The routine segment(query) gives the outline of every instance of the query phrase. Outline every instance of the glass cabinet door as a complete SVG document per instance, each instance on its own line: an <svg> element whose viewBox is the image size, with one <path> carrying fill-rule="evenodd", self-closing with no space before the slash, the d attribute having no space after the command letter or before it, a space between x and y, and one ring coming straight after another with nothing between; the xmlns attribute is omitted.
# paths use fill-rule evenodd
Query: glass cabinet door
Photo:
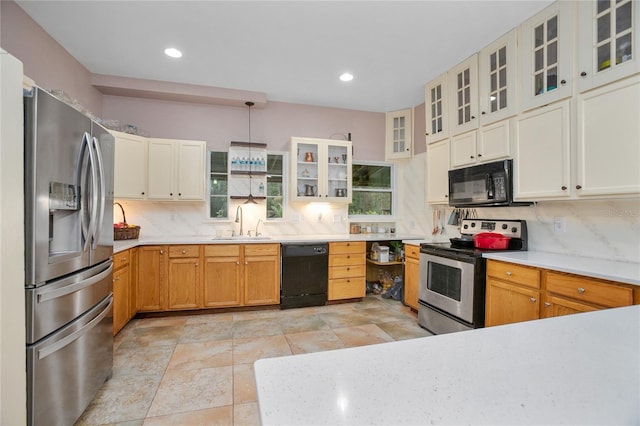
<svg viewBox="0 0 640 426"><path fill-rule="evenodd" d="M574 2L556 2L522 24L519 29L521 76L521 112L548 104L552 102L572 96L572 81L573 69L571 49L574 14Z"/></svg>
<svg viewBox="0 0 640 426"><path fill-rule="evenodd" d="M598 0L579 3L579 20L581 46L580 55L580 90L584 91L619 79L640 71L637 55L640 38L638 27L640 23L640 14L637 1L627 0Z"/></svg>
<svg viewBox="0 0 640 426"><path fill-rule="evenodd" d="M517 113L515 92L516 84L516 30L512 30L480 51L479 62L479 91L480 125L486 125L512 116Z"/></svg>
<svg viewBox="0 0 640 426"><path fill-rule="evenodd" d="M351 151L350 144L334 143L327 143L327 157L326 190L325 195L331 202L351 202Z"/></svg>
<svg viewBox="0 0 640 426"><path fill-rule="evenodd" d="M451 136L478 128L478 55L475 54L454 68L448 73L449 77L449 86L451 102Z"/></svg>
<svg viewBox="0 0 640 426"><path fill-rule="evenodd" d="M318 143L313 143L309 141L293 143L293 150L292 154L293 162L292 172L294 180L292 191L292 199L299 201L315 201L319 194L319 159L320 152Z"/></svg>
<svg viewBox="0 0 640 426"><path fill-rule="evenodd" d="M449 117L447 91L447 74L443 74L429 83L425 87L425 104L426 126L426 132L425 137L427 144L433 143L448 137L449 133L448 119Z"/></svg>

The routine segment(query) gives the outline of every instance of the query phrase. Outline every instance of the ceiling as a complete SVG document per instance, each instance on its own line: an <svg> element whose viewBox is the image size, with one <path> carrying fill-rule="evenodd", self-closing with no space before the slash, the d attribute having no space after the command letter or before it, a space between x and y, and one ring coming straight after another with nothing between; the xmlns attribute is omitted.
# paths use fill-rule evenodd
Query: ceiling
<svg viewBox="0 0 640 426"><path fill-rule="evenodd" d="M92 73L261 92L273 101L381 112L385 112L415 106L424 102L424 84L463 60L551 3L547 0L521 1L170 1L16 1L23 9L72 55ZM169 46L179 48L184 54L179 60L166 57L162 51ZM349 84L339 81L338 76L346 70L356 76Z"/></svg>

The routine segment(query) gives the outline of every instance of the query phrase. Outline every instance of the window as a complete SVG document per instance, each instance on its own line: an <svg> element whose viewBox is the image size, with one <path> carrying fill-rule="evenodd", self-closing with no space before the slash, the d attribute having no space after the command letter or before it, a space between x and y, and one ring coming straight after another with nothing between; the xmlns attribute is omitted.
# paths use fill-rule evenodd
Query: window
<svg viewBox="0 0 640 426"><path fill-rule="evenodd" d="M228 171L227 167L228 156L228 152L219 152L211 151L210 156L210 218L219 219L224 219L228 218Z"/></svg>
<svg viewBox="0 0 640 426"><path fill-rule="evenodd" d="M267 219L279 219L283 218L284 202L284 194L285 192L283 174L284 175L284 154L267 154L267 182L266 215Z"/></svg>
<svg viewBox="0 0 640 426"><path fill-rule="evenodd" d="M349 206L349 216L386 216L393 215L393 200L394 174L393 165L380 163L363 163L355 164L352 165L352 202Z"/></svg>

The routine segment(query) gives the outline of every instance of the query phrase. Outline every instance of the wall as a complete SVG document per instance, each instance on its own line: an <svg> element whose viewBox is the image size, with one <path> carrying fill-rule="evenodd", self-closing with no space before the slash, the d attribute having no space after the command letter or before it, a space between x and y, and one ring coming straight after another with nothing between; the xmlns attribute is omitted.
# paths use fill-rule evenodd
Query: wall
<svg viewBox="0 0 640 426"><path fill-rule="evenodd" d="M41 87L45 89L62 89L70 98L75 99L85 108L97 116L102 115L102 96L90 83L91 73L83 66L37 24L14 2L2 0L0 4L0 46L17 58L23 63L24 73L32 79ZM85 31L89 28L82 28L77 36L82 37L81 31Z"/></svg>

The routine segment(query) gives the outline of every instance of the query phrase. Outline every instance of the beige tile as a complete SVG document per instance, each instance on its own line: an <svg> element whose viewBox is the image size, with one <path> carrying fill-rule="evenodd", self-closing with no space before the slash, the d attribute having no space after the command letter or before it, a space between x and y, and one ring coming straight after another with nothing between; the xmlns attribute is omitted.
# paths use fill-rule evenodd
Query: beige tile
<svg viewBox="0 0 640 426"><path fill-rule="evenodd" d="M152 417L223 406L232 404L233 399L232 388L232 367L207 368L196 370L185 370L175 369L167 370L162 380L149 410L148 416Z"/></svg>
<svg viewBox="0 0 640 426"><path fill-rule="evenodd" d="M130 376L114 377L103 386L76 424L81 425L91 425L117 423L140 419L144 418L151 404L161 379L159 376L129 375Z"/></svg>
<svg viewBox="0 0 640 426"><path fill-rule="evenodd" d="M371 323L371 319L361 312L354 310L349 312L337 312L322 314L320 316L324 322L328 324L332 329L362 325Z"/></svg>
<svg viewBox="0 0 640 426"><path fill-rule="evenodd" d="M285 335L290 345L292 353L295 354L318 352L329 350L340 349L345 347L341 340L336 335L332 330L328 329L324 330L320 330L295 333Z"/></svg>
<svg viewBox="0 0 640 426"><path fill-rule="evenodd" d="M276 318L280 315L281 311L278 306L273 308L265 309L254 310L242 311L233 312L233 320L236 321L257 319Z"/></svg>
<svg viewBox="0 0 640 426"><path fill-rule="evenodd" d="M371 323L379 324L387 322L401 321L405 321L409 319L405 314L400 311L391 310L387 307L383 306L376 306L368 309L363 309L358 312L363 315L368 318L369 318ZM417 323L417 316L416 321Z"/></svg>
<svg viewBox="0 0 640 426"><path fill-rule="evenodd" d="M234 425L239 426L259 426L261 425L257 401L252 403L240 404L234 405Z"/></svg>
<svg viewBox="0 0 640 426"><path fill-rule="evenodd" d="M432 336L433 334L422 328L417 323L417 321L414 323L410 321L397 321L393 322L387 322L376 325L396 341L423 337Z"/></svg>
<svg viewBox="0 0 640 426"><path fill-rule="evenodd" d="M280 319L280 324L282 332L286 334L317 330L329 329L329 327L323 320L320 315L311 314L306 316L286 316Z"/></svg>
<svg viewBox="0 0 640 426"><path fill-rule="evenodd" d="M177 345L168 364L167 369L176 369L189 370L227 366L231 366L233 362L232 355L232 340L225 340L221 341L215 341L188 343L182 343Z"/></svg>
<svg viewBox="0 0 640 426"><path fill-rule="evenodd" d="M168 425L193 426L212 425L229 426L233 426L233 405L225 406L201 410L155 417L149 417L144 420L144 426L170 426Z"/></svg>
<svg viewBox="0 0 640 426"><path fill-rule="evenodd" d="M393 338L380 329L377 325L371 324L366 325L341 328L333 330L340 340L344 343L345 347L354 347L389 342L393 341Z"/></svg>
<svg viewBox="0 0 640 426"><path fill-rule="evenodd" d="M188 316L177 315L175 316L156 317L150 318L144 318L138 322L137 327L157 327L178 326L182 326L186 324Z"/></svg>
<svg viewBox="0 0 640 426"><path fill-rule="evenodd" d="M209 323L197 323L185 325L179 340L180 343L199 342L217 340L228 340L233 338L233 322L230 320L225 320L221 321L215 320Z"/></svg>
<svg viewBox="0 0 640 426"><path fill-rule="evenodd" d="M292 354L290 347L284 335L273 336L258 338L238 339L234 339L233 346L233 359L234 365L252 363L259 359L266 358L290 355Z"/></svg>
<svg viewBox="0 0 640 426"><path fill-rule="evenodd" d="M280 325L280 321L276 318L271 318L267 317L265 318L261 318L238 320L234 320L233 325L233 339L244 339L254 337L260 337L282 335L283 333Z"/></svg>
<svg viewBox="0 0 640 426"><path fill-rule="evenodd" d="M126 337L121 343L120 348L134 348L148 346L157 346L176 345L179 340L184 327L185 326L172 326L150 327L141 327L139 326L134 329L131 335Z"/></svg>
<svg viewBox="0 0 640 426"><path fill-rule="evenodd" d="M201 324L203 323L208 324L215 322L233 322L233 314L228 312L226 313L220 313L191 315L187 318L186 325Z"/></svg>
<svg viewBox="0 0 640 426"><path fill-rule="evenodd" d="M174 346L152 346L140 347L133 350L124 348L116 350L114 354L113 373L114 377L129 375L155 375L162 377L172 356L174 350Z"/></svg>
<svg viewBox="0 0 640 426"><path fill-rule="evenodd" d="M256 395L256 388L253 364L238 364L233 367L233 391L234 395L233 402L235 404L240 404L250 402L254 402L257 400Z"/></svg>

